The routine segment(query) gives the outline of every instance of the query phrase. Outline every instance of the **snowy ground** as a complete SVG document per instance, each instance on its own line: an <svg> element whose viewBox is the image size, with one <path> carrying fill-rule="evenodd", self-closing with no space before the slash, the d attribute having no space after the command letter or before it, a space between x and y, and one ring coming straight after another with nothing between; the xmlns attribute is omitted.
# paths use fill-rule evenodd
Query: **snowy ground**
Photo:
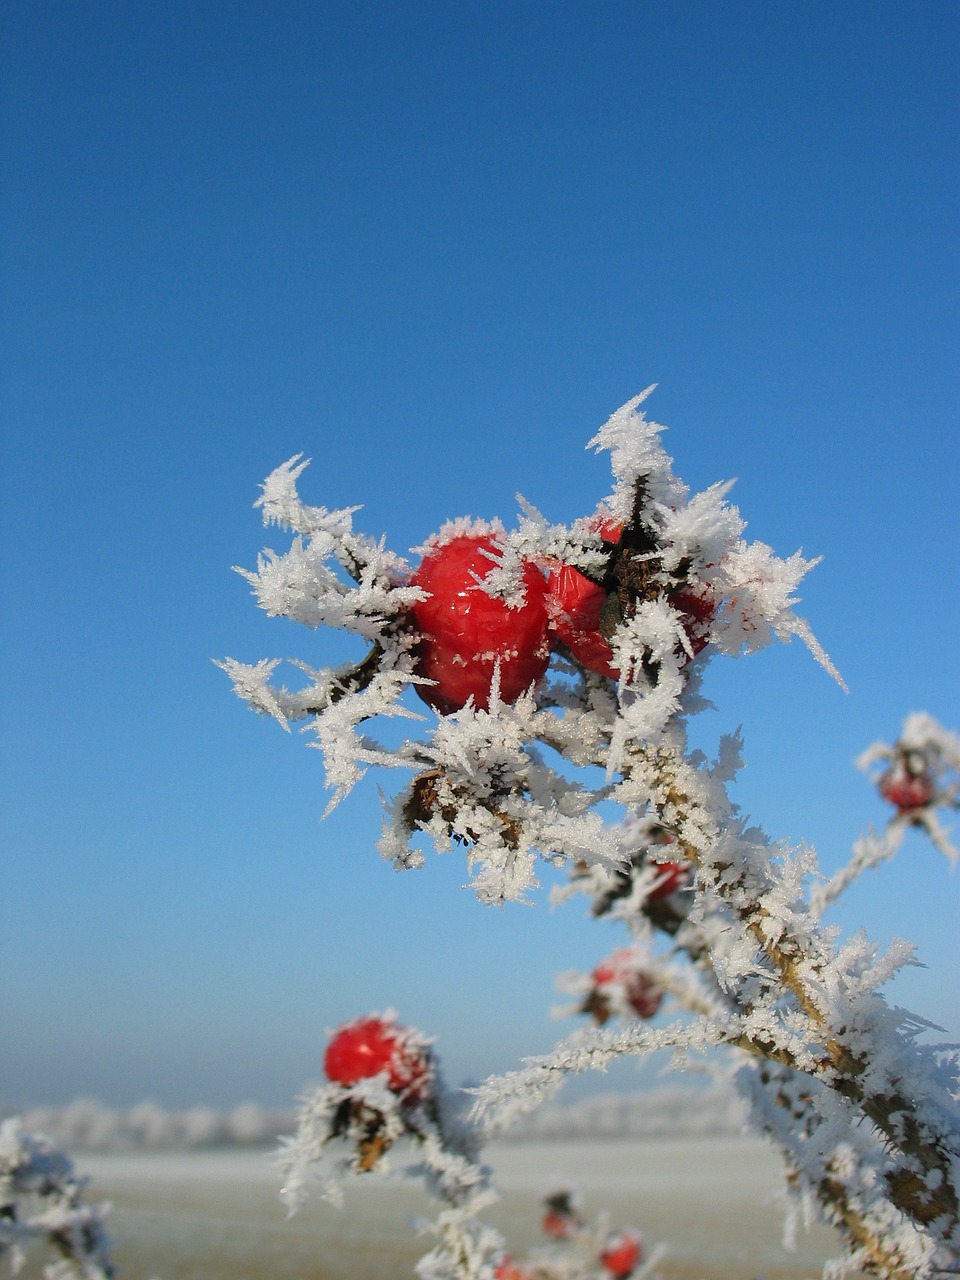
<svg viewBox="0 0 960 1280"><path fill-rule="evenodd" d="M427 1247L415 1238L409 1222L428 1208L417 1188L371 1176L351 1187L344 1213L316 1203L288 1222L277 1198L278 1178L265 1152L229 1150L218 1152L85 1155L78 1163L92 1178L89 1197L114 1201L110 1223L122 1280L372 1280L404 1280ZM665 1240L671 1251L661 1270L668 1280L749 1280L761 1273L768 1280L813 1280L836 1248L828 1232L800 1235L798 1252L788 1255L781 1246L782 1213L774 1198L781 1179L777 1158L761 1143L751 1139L717 1138L635 1142L531 1142L496 1145L487 1152L505 1201L489 1216L504 1232L515 1254L539 1243L539 1196L559 1176L578 1185L588 1217L608 1208L615 1224L639 1227L650 1244Z"/></svg>

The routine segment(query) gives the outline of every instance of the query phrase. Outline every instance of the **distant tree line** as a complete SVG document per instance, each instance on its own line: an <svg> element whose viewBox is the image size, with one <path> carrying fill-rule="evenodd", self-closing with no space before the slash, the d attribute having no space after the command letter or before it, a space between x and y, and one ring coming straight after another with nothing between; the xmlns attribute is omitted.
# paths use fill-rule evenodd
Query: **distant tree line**
<svg viewBox="0 0 960 1280"><path fill-rule="evenodd" d="M114 1151L152 1149L200 1149L227 1146L249 1146L270 1143L296 1127L295 1112L266 1108L252 1101L225 1111L199 1105L180 1111L167 1109L153 1101L144 1101L128 1109L112 1108L94 1099L78 1099L62 1107L39 1107L19 1113L25 1131L45 1134L63 1148L76 1151ZM732 1089L720 1084L703 1087L670 1085L643 1093L601 1095L565 1105L549 1106L519 1121L503 1138L508 1141L661 1137L688 1137L737 1134L744 1128L745 1108Z"/></svg>

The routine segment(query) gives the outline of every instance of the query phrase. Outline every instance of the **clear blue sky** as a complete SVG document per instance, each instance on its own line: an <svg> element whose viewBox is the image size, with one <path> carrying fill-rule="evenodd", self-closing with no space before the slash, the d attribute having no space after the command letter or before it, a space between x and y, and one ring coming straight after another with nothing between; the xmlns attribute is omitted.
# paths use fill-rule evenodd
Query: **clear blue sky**
<svg viewBox="0 0 960 1280"><path fill-rule="evenodd" d="M400 877L373 850L381 813L372 781L326 821L319 755L243 708L211 659L293 655L323 664L326 639L259 615L232 564L251 565L267 539L251 506L266 473L298 450L315 458L303 493L320 505L365 504L358 524L404 551L455 514L513 517L518 490L556 520L588 512L609 487L604 461L582 447L610 412L649 383L678 471L695 489L731 476L752 537L826 558L805 585L803 610L851 686L844 696L798 645L710 666L704 741L742 722L750 764L737 795L772 835L811 840L832 870L863 827L885 815L851 758L921 708L960 728L957 674L958 302L958 5L920 0L687 3L121 3L12 0L3 9L3 727L3 879L0 897L0 1100L11 1106L93 1094L110 1103L285 1102L318 1073L326 1026L389 1004L434 1035L454 1081L510 1067L566 1029L547 1018L555 969L592 966L622 935L586 921L580 907L480 909L455 854ZM919 840L851 893L840 923L917 940L928 967L897 981L892 995L960 1037L960 877Z"/></svg>

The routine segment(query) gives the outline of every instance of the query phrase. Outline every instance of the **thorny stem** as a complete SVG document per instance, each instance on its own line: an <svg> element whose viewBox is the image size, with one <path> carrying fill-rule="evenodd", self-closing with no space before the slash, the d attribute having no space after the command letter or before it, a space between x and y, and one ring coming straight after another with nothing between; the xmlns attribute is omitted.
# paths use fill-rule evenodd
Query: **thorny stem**
<svg viewBox="0 0 960 1280"><path fill-rule="evenodd" d="M823 1179L816 1189L819 1201L828 1208L828 1212L835 1225L842 1225L847 1234L857 1247L869 1256L871 1267L875 1267L888 1280L915 1280L915 1272L912 1267L905 1266L901 1257L870 1231L860 1214L850 1205L844 1184L837 1178Z"/></svg>
<svg viewBox="0 0 960 1280"><path fill-rule="evenodd" d="M818 1077L855 1105L881 1131L891 1146L922 1168L922 1175L905 1168L889 1174L887 1183L892 1203L924 1231L938 1218L948 1221L947 1237L955 1227L960 1213L950 1151L923 1131L913 1114L913 1102L896 1090L880 1095L869 1094L861 1082L869 1063L843 1043L842 1034L829 1028L819 1007L801 975L799 966L808 960L798 939L780 932L779 938L766 927L771 914L758 902L740 908L733 900L742 882L727 883L720 875L711 877L712 887L741 920L776 970L782 982L815 1028L824 1035L824 1060ZM702 866L701 849L681 835L683 820L698 809L677 780L686 763L673 748L646 748L635 755L635 766L625 765L624 776L638 769L647 775L659 820L675 834L678 847L693 864ZM892 1280L911 1280L911 1272L889 1268L900 1266L884 1243L875 1237L859 1214L846 1200L839 1204L835 1195L838 1181L825 1179L817 1189L819 1199ZM745 1035L735 1042L745 1051L800 1071L792 1055L767 1042ZM540 740L563 754L566 746L562 734L546 731L540 733ZM599 743L594 764L604 765L603 743ZM702 961L709 952L691 958Z"/></svg>
<svg viewBox="0 0 960 1280"><path fill-rule="evenodd" d="M913 1271L906 1265L896 1249L874 1234L865 1223L863 1217L851 1204L843 1181L838 1177L825 1176L816 1187L816 1194L826 1211L828 1219L835 1225L843 1228L849 1239L857 1249L867 1254L869 1259L868 1269L876 1268L890 1280L913 1280ZM805 1136L809 1136L808 1129L811 1117L808 1107L810 1096L791 1097L787 1087L788 1076L773 1068L763 1072L761 1077L766 1088L771 1092L777 1106L789 1111ZM787 1176L788 1185L797 1185L800 1180L795 1165L794 1154L781 1139L778 1144L790 1170ZM771 1125L765 1124L765 1131L774 1141L778 1141L778 1134Z"/></svg>
<svg viewBox="0 0 960 1280"><path fill-rule="evenodd" d="M904 1262L898 1250L876 1236L867 1225L862 1215L850 1204L844 1184L839 1178L824 1177L815 1187L816 1194L826 1212L828 1220L845 1231L850 1242L869 1256L871 1268L876 1267L889 1280L913 1280L914 1273ZM809 1107L810 1097L791 1098L784 1087L782 1071L795 1072L797 1068L792 1055L787 1051L753 1037L744 1035L730 1038L726 1043L765 1060L771 1066L761 1074L765 1085L772 1090L777 1106L790 1110L797 1121L807 1127L813 1120ZM774 1127L761 1119L761 1123L768 1137L777 1145L788 1168L787 1183L792 1186L799 1182L794 1154ZM693 960L702 962L709 954L706 945L693 940L682 943L682 948ZM700 1002L686 1000L685 1005L690 1011L711 1013L710 1009L698 1007ZM729 1004L730 999L717 984L717 994ZM779 1086L775 1074L777 1066L781 1068Z"/></svg>
<svg viewBox="0 0 960 1280"><path fill-rule="evenodd" d="M778 973L783 984L816 1029L824 1034L824 1059L817 1075L829 1086L860 1108L885 1136L890 1145L921 1167L923 1176L907 1168L889 1174L887 1181L892 1201L899 1210L925 1230L937 1218L946 1218L950 1232L958 1221L958 1199L953 1180L952 1155L914 1119L912 1101L895 1089L880 1095L868 1093L861 1081L869 1063L845 1044L841 1032L830 1028L800 973L800 963L808 960L798 939L786 933L776 940L765 926L771 915L759 902L742 908L732 900L743 881L728 882L723 876L710 875L711 885L736 913ZM663 822L676 832L678 846L689 860L705 870L700 849L679 832L683 824L676 819L693 812L695 805L679 784L677 776L684 765L677 753L670 748L641 752L640 759L652 772L658 786L650 789L663 798L656 802ZM744 1048L796 1068L791 1056L755 1040Z"/></svg>

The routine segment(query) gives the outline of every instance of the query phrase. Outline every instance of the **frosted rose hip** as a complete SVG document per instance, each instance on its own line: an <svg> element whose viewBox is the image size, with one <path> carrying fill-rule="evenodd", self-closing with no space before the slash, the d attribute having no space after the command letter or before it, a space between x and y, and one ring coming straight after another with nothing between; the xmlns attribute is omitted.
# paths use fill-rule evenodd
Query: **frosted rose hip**
<svg viewBox="0 0 960 1280"><path fill-rule="evenodd" d="M641 970L635 968L630 948L614 953L594 970L591 976L596 989L616 984L622 987L624 997L637 1016L645 1020L654 1017L661 1005L664 993L654 980ZM610 1001L602 992L597 992L609 1015Z"/></svg>
<svg viewBox="0 0 960 1280"><path fill-rule="evenodd" d="M461 709L472 696L476 708L487 710L497 661L500 673L500 698L511 704L544 674L550 658L545 578L533 564L525 564L522 573L524 601L515 607L500 597L490 595L478 584L494 569L498 550L496 538L491 534L457 536L430 549L410 581L430 595L410 607L410 620L422 637L417 650L417 673L437 682L432 685L415 685L420 696L443 715Z"/></svg>
<svg viewBox="0 0 960 1280"><path fill-rule="evenodd" d="M658 875L653 887L648 894L648 898L655 899L663 898L687 886L690 876L691 864L685 862L667 861L660 862L651 860L648 865Z"/></svg>
<svg viewBox="0 0 960 1280"><path fill-rule="evenodd" d="M619 671L613 664L614 658L613 650L600 631L600 617L607 595L605 590L571 565L561 564L550 572L548 606L553 634L568 647L573 655L589 669L614 679L618 679Z"/></svg>
<svg viewBox="0 0 960 1280"><path fill-rule="evenodd" d="M620 674L612 647L601 631L601 615L607 599L607 591L573 566L554 561L549 563L547 606L552 632L584 666L602 675L618 680ZM685 586L666 593L666 599L680 614L689 649L682 647L683 663L700 653L709 641L708 629L715 612L715 603L705 590ZM620 542L621 528L610 521L594 518L590 526L609 544Z"/></svg>
<svg viewBox="0 0 960 1280"><path fill-rule="evenodd" d="M601 1263L615 1280L626 1280L638 1265L642 1257L642 1246L641 1237L635 1232L624 1228L608 1239L607 1243L601 1255Z"/></svg>
<svg viewBox="0 0 960 1280"><path fill-rule="evenodd" d="M387 1072L389 1088L409 1102L419 1101L429 1077L429 1064L426 1052L409 1039L407 1030L381 1018L363 1017L343 1026L336 1033L327 1048L324 1060L324 1070L331 1081L347 1086Z"/></svg>
<svg viewBox="0 0 960 1280"><path fill-rule="evenodd" d="M509 1255L504 1257L494 1271L495 1280L537 1280L532 1273L514 1262Z"/></svg>
<svg viewBox="0 0 960 1280"><path fill-rule="evenodd" d="M898 763L880 778L879 786L882 796L896 806L901 813L926 806L934 799L936 788L932 778L927 772L911 773L902 763Z"/></svg>

